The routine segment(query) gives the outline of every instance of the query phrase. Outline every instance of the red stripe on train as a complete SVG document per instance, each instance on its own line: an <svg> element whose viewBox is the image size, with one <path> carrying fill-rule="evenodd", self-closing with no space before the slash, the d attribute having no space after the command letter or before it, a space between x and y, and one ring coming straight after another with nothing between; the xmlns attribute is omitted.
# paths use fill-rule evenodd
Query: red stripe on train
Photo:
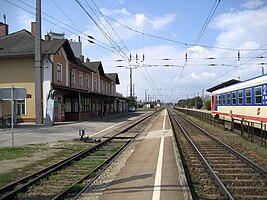
<svg viewBox="0 0 267 200"><path fill-rule="evenodd" d="M233 112L232 117L237 118L250 120L262 122L267 122L267 118L254 116L244 115L238 114L234 114ZM213 114L217 114L230 117L232 115L229 113L215 111L210 112Z"/></svg>

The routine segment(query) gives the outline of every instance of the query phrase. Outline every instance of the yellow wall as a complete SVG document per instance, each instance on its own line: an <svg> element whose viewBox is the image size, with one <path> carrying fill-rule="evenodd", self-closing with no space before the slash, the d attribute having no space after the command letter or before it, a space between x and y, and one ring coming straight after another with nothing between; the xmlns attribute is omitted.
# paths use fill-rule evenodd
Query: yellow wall
<svg viewBox="0 0 267 200"><path fill-rule="evenodd" d="M34 58L32 57L30 58L1 58L0 61L0 88L3 87L11 87L12 85L15 87L25 87L27 91L27 94L31 94L32 98L27 98L26 103L26 116L22 116L20 117L27 120L34 119L35 117L35 101L34 72ZM3 101L3 115L10 114L10 101Z"/></svg>

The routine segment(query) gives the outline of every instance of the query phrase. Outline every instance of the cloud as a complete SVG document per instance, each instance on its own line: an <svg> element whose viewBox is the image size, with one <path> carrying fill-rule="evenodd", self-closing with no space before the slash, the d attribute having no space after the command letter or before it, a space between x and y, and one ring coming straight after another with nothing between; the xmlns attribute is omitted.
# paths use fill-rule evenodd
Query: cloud
<svg viewBox="0 0 267 200"><path fill-rule="evenodd" d="M35 19L33 15L29 13L22 10L18 10L17 13L17 15L18 29L26 29L30 31L31 29L31 22L35 21Z"/></svg>
<svg viewBox="0 0 267 200"><path fill-rule="evenodd" d="M242 8L243 7L247 9L255 9L263 5L264 5L265 1L266 0L247 0L246 2L242 4Z"/></svg>
<svg viewBox="0 0 267 200"><path fill-rule="evenodd" d="M126 1L127 0L115 0L120 4L124 4Z"/></svg>
<svg viewBox="0 0 267 200"><path fill-rule="evenodd" d="M266 42L267 28L266 30L267 24L267 7L256 10L248 10L236 12L225 13L220 15L216 18L214 22L213 27L217 29L222 32L216 37L216 45L218 46L234 48L239 48L249 41L253 41L253 46L255 46L255 43L262 44Z"/></svg>
<svg viewBox="0 0 267 200"><path fill-rule="evenodd" d="M150 31L163 29L176 19L176 14L172 13L168 13L162 16L149 16L143 13L138 13L134 14L129 12L126 8L118 9L111 10L111 9L102 8L101 11L103 14L115 19L121 23L134 29L136 29L140 31L150 30ZM116 26L122 27L118 25L118 24L113 24Z"/></svg>
<svg viewBox="0 0 267 200"><path fill-rule="evenodd" d="M172 14L174 13L170 14L166 14L165 16L161 17L155 17L155 18L151 20L151 24L152 23L154 28L156 29L154 30L160 29L166 26L171 23L171 22L175 20L176 16L176 14Z"/></svg>
<svg viewBox="0 0 267 200"><path fill-rule="evenodd" d="M149 46L146 42L144 51L146 59L144 63L148 65L159 65L151 67L135 69L133 71L133 82L137 82L136 89L136 94L140 99L144 99L144 89L149 89L152 91L146 91L152 95L157 95L158 91L165 96L161 98L166 101L170 98L185 97L189 92L193 93L203 89L204 90L221 82L224 82L233 78L241 77L241 80L245 80L259 74L261 66L257 64L258 60L249 61L250 59L259 55L259 51L252 52L246 51L240 51L241 59L237 63L238 52L234 51L206 48L201 46L191 47L187 49L174 45L157 45ZM267 7L260 7L262 8L251 10L232 10L219 15L214 20L211 27L217 30L218 32L214 46L241 49L257 49L266 43L267 28ZM142 13L131 13L126 8L113 10L107 9L102 9L103 13L134 29L155 34L170 25L176 18L175 14L168 14L161 16L152 16ZM105 66L115 66L119 63L105 63L109 58L101 58L106 72L118 72L121 84L118 88L118 91L127 94L127 84L129 92L129 70L122 68L105 68ZM113 26L117 31L124 42L131 38L133 40L134 33L126 29L122 29L122 26L111 21ZM178 66L183 66L185 62L185 52L193 52L184 70ZM132 50L133 54L138 53L138 58L142 57L143 49ZM90 32L95 33L99 30L90 28ZM175 65L178 67L163 67L163 65ZM171 58L171 60L161 60L164 58ZM217 59L205 59L213 57ZM97 38L101 37L100 33ZM213 67L209 66L214 63ZM186 92L183 88L187 88ZM176 92L180 89L180 93ZM128 65L126 63L121 65Z"/></svg>

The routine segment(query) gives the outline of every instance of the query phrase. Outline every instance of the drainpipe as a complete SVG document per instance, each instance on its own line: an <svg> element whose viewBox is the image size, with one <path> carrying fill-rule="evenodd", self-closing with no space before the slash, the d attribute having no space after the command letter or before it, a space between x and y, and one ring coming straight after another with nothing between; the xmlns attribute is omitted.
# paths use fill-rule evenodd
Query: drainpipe
<svg viewBox="0 0 267 200"><path fill-rule="evenodd" d="M79 123L81 120L81 108L80 110L81 106L81 93L79 90L79 102L78 106L79 116Z"/></svg>

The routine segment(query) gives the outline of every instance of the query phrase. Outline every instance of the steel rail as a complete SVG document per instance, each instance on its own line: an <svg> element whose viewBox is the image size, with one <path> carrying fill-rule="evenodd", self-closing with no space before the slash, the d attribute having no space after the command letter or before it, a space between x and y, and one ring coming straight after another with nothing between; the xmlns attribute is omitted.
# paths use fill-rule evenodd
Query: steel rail
<svg viewBox="0 0 267 200"><path fill-rule="evenodd" d="M54 200L64 199L64 198L68 193L69 192L75 187L75 185L82 183L85 179L89 178L92 174L98 171L106 165L104 169L112 163L115 157L121 153L128 145L131 141L132 140L128 140L125 144L112 155L102 163L99 165L94 169L86 175L79 180L77 181L68 188L63 191L59 194L53 198L51 199ZM101 170L98 174L99 174L104 170ZM94 177L93 179L95 179Z"/></svg>
<svg viewBox="0 0 267 200"><path fill-rule="evenodd" d="M213 136L208 132L196 124L186 118L182 116L181 116L182 118L194 126L210 138L218 144L222 146L227 150L234 154L236 156L240 158L252 167L257 170L257 171L265 176L267 176L267 170L260 166L256 163L243 155L234 149L232 148L228 145L219 140Z"/></svg>
<svg viewBox="0 0 267 200"><path fill-rule="evenodd" d="M101 172L96 175L93 179L89 181L87 185L77 194L76 195L73 199L73 200L77 200L81 195L81 194L85 192L99 176L107 169L114 160L116 160L119 155L134 141L135 141L135 139L141 134L136 134L134 138L129 141L130 142L126 144L118 154L113 157L111 162L109 162L107 166L103 169L102 168ZM162 108L160 109L146 117L146 119L151 116L163 110L165 108Z"/></svg>
<svg viewBox="0 0 267 200"><path fill-rule="evenodd" d="M170 121L174 121L179 127L186 138L189 142L190 144L197 153L203 162L210 173L214 180L218 186L227 197L230 200L234 200L234 198L229 191L225 186L217 175L212 168L208 162L199 150L195 144L191 139L184 128L182 126L174 117L175 116L170 115L172 120Z"/></svg>
<svg viewBox="0 0 267 200"><path fill-rule="evenodd" d="M99 173L91 180L90 181L75 197L72 199L74 200L78 199L82 193L86 191L99 176L107 169L114 160L116 160L119 155L121 155L122 152L137 138L139 134L136 135L136 136L125 145L123 146L121 151L116 155L112 158L111 162L109 162L107 166L103 169L102 169L100 173Z"/></svg>
<svg viewBox="0 0 267 200"><path fill-rule="evenodd" d="M11 190L18 185L27 182L26 184L8 193L1 197L0 196L0 200L8 199L9 198L20 192L26 191L28 187L33 184L48 176L51 173L61 168L70 164L74 161L79 158L87 155L95 151L99 148L113 139L118 135L126 132L137 125L138 124L150 117L161 110L163 109L160 109L140 119L135 121L134 123L127 127L126 127L118 133L109 138L95 146L78 153L66 159L52 165L46 168L28 176L10 184L0 189L1 194L2 193L6 193L4 192ZM29 180L32 179L34 180Z"/></svg>
<svg viewBox="0 0 267 200"><path fill-rule="evenodd" d="M71 164L74 161L78 159L96 151L97 149L110 142L113 138L108 138L108 139L89 149L80 153L76 154L75 156L70 159L64 160L65 161L61 163L53 168L52 168L39 176L30 181L21 187L14 190L6 194L0 198L0 200L2 200L9 199L17 194L17 193L25 191L30 186L37 182L46 177L52 173L66 166Z"/></svg>

